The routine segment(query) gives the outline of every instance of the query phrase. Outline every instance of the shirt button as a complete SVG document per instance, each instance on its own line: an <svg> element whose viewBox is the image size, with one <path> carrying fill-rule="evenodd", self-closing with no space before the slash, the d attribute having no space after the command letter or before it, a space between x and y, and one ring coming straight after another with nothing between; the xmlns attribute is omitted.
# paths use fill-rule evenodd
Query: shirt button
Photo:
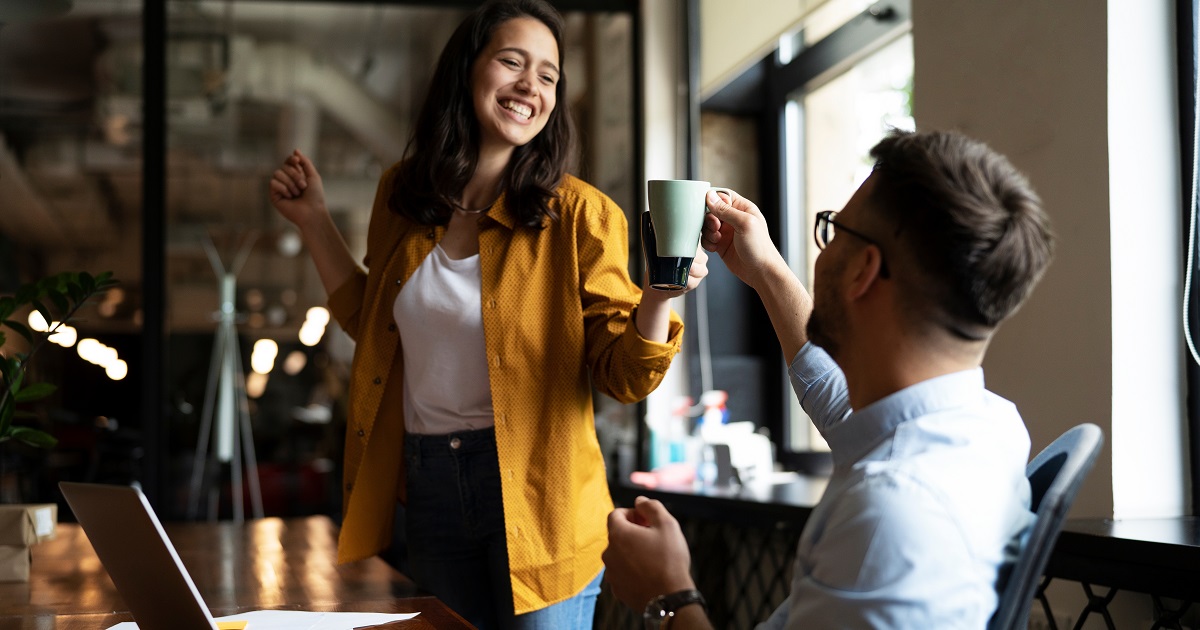
<svg viewBox="0 0 1200 630"><path fill-rule="evenodd" d="M376 377L373 379L373 383L377 385L382 383L380 382L382 382L380 377Z"/></svg>
<svg viewBox="0 0 1200 630"><path fill-rule="evenodd" d="M395 331L397 327L395 323L390 323L387 328L389 332L393 332Z"/></svg>
<svg viewBox="0 0 1200 630"><path fill-rule="evenodd" d="M401 279L397 279L395 282L396 285L400 285L402 284L402 280Z"/></svg>
<svg viewBox="0 0 1200 630"><path fill-rule="evenodd" d="M345 485L345 489L347 492L352 491L353 487L353 483L346 483Z"/></svg>
<svg viewBox="0 0 1200 630"><path fill-rule="evenodd" d="M493 360L493 364L495 367L499 367L501 363L501 359L499 355L496 355Z"/></svg>
<svg viewBox="0 0 1200 630"><path fill-rule="evenodd" d="M450 448L456 450L460 448L461 444L461 440L457 437L450 438L449 444Z"/></svg>
<svg viewBox="0 0 1200 630"><path fill-rule="evenodd" d="M433 230L429 230L426 235L426 238L431 240L435 237L435 233Z"/></svg>
<svg viewBox="0 0 1200 630"><path fill-rule="evenodd" d="M365 432L364 430L360 428L357 432L357 434L360 438L361 437L365 436Z"/></svg>
<svg viewBox="0 0 1200 630"><path fill-rule="evenodd" d="M491 308L495 308L496 306L496 301L493 299L489 301L489 305Z"/></svg>

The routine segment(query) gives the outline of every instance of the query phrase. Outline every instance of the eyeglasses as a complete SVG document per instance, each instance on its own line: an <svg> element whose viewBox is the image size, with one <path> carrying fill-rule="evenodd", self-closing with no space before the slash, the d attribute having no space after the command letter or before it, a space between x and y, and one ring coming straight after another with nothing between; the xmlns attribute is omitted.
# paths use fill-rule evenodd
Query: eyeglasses
<svg viewBox="0 0 1200 630"><path fill-rule="evenodd" d="M832 219L838 212L830 210L817 213L814 228L814 239L819 250L824 250L838 232L843 231L862 240L867 243L876 247L880 250L881 259L880 270L880 277L885 278L889 277L888 269L883 254L882 246L875 240L862 233L840 224Z"/></svg>

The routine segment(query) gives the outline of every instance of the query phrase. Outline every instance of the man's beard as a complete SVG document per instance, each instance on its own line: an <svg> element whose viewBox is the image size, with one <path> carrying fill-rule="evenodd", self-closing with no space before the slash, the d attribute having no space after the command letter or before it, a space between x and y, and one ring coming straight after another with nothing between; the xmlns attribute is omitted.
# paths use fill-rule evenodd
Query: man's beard
<svg viewBox="0 0 1200 630"><path fill-rule="evenodd" d="M836 359L839 347L836 337L840 324L840 318L835 314L824 312L828 310L814 305L814 309L811 314L806 327L806 331L810 342L822 348L832 357ZM826 300L821 303L828 303Z"/></svg>
<svg viewBox="0 0 1200 630"><path fill-rule="evenodd" d="M829 269L825 275L827 279L824 283L817 278L813 285L814 306L806 327L806 331L810 342L824 349L830 356L836 360L840 346L838 341L844 328L845 316L840 293L833 288L834 284L830 280L839 276L839 268ZM822 290L818 299L818 289Z"/></svg>

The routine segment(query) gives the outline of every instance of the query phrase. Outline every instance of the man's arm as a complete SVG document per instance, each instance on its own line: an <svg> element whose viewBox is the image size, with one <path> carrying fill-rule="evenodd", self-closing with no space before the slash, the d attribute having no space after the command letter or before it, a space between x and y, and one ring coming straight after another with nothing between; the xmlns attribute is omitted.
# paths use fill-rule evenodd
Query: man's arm
<svg viewBox="0 0 1200 630"><path fill-rule="evenodd" d="M640 615L652 598L659 596L695 588L690 572L690 554L679 524L659 501L638 497L633 508L619 508L610 513L608 520L609 545L602 557L606 566L605 578L617 598ZM680 607L667 627L673 630L712 630L704 608L699 603Z"/></svg>
<svg viewBox="0 0 1200 630"><path fill-rule="evenodd" d="M736 193L728 203L715 193L709 192L707 202L710 212L705 218L702 241L703 248L718 253L731 272L757 292L764 305L781 344L785 358L789 363L808 340L806 329L812 309L812 299L808 292L792 271L770 238L762 212L751 202Z"/></svg>

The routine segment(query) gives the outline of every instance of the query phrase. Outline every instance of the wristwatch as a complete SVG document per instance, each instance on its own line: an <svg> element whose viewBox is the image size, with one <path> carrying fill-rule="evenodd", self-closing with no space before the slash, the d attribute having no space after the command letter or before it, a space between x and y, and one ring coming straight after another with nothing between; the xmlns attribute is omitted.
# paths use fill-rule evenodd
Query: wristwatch
<svg viewBox="0 0 1200 630"><path fill-rule="evenodd" d="M645 630L666 630L670 628L674 616L679 609L692 604L698 604L707 610L707 604L701 592L695 589L688 589L658 596L648 603L643 613L643 625Z"/></svg>

